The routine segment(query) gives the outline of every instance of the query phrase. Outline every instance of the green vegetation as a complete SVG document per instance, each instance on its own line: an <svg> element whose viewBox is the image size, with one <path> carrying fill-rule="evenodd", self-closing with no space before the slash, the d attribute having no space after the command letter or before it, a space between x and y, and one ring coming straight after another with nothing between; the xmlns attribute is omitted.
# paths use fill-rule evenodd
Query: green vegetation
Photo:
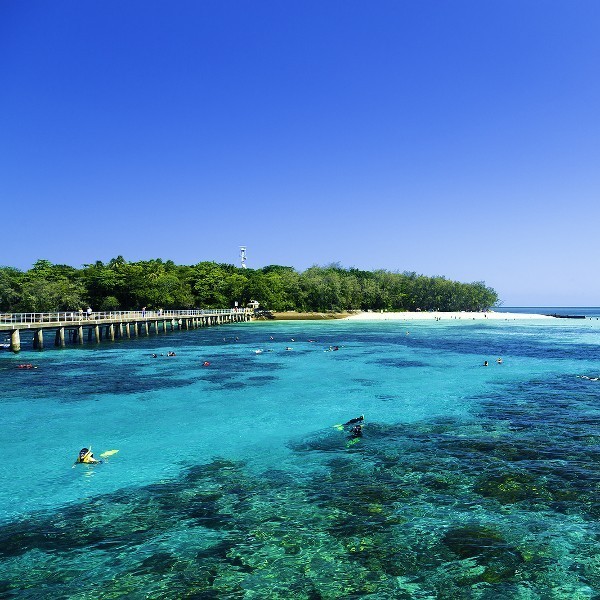
<svg viewBox="0 0 600 600"><path fill-rule="evenodd" d="M0 310L14 312L33 312L75 310L89 304L96 310L131 310L145 306L149 309L230 308L237 301L243 307L251 300L259 301L262 308L277 311L405 310L476 311L487 309L498 303L497 293L482 282L460 283L440 277L429 277L410 272L397 273L384 270L368 271L344 268L338 264L314 266L300 273L291 267L273 265L258 269L242 269L229 264L202 262L189 266L177 265L171 261L156 260L129 262L120 256L105 264L99 261L79 269L64 265L55 265L46 260L38 260L31 269L25 272L9 267L0 267Z"/></svg>

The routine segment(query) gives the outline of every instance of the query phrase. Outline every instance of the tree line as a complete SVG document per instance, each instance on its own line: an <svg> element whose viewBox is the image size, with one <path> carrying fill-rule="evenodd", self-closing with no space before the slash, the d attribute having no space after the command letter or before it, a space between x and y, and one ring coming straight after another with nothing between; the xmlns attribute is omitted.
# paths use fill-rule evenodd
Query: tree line
<svg viewBox="0 0 600 600"><path fill-rule="evenodd" d="M320 311L369 310L400 311L406 310L477 311L488 309L498 303L498 294L483 282L461 283L439 276L431 277L409 272L393 272L385 270L364 271L335 264L311 267L302 272L286 266L272 265L258 269L240 268L233 265L206 261L189 266L159 259L130 262L119 256L105 263L100 261L77 268L40 259L27 272L11 267L0 267L0 310L7 312L43 312L76 310L90 306L99 311L134 310L145 306L149 309L231 308L235 302L244 307L251 299L260 302L261 308L273 311Z"/></svg>

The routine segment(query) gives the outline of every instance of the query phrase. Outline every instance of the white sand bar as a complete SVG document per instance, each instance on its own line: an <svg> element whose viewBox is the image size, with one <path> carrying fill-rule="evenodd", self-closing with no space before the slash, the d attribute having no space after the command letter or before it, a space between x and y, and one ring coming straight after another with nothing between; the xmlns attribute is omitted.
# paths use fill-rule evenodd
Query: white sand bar
<svg viewBox="0 0 600 600"><path fill-rule="evenodd" d="M519 313L497 312L492 311L484 312L378 312L374 311L372 312L359 312L344 318L344 320L371 321L376 321L397 320L401 321L424 320L519 320L542 319L554 319L551 316L538 314Z"/></svg>

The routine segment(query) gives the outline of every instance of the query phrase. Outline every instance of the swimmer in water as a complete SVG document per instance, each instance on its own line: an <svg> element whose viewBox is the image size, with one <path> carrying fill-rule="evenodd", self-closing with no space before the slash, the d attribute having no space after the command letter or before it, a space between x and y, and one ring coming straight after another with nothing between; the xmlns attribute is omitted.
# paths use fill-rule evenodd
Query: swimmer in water
<svg viewBox="0 0 600 600"><path fill-rule="evenodd" d="M360 424L353 426L350 432L349 439L356 439L362 437L362 433L363 425L361 424Z"/></svg>
<svg viewBox="0 0 600 600"><path fill-rule="evenodd" d="M359 415L361 416L351 419L342 425L346 426L364 422L364 415Z"/></svg>
<svg viewBox="0 0 600 600"><path fill-rule="evenodd" d="M81 449L75 462L75 464L83 463L88 464L97 464L102 462L94 458L93 454L90 447L89 449L85 447Z"/></svg>

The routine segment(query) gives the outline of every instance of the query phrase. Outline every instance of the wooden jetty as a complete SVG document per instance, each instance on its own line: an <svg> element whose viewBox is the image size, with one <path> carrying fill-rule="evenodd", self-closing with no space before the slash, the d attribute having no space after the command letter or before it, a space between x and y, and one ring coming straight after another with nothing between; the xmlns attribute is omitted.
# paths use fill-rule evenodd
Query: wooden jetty
<svg viewBox="0 0 600 600"><path fill-rule="evenodd" d="M75 344L84 344L84 340L97 343L104 339L113 341L118 338L130 338L145 335L165 333L169 330L205 327L229 323L251 321L253 309L241 308L237 309L172 310L156 311L128 311L94 312L89 315L83 312L29 313L10 313L0 314L0 333L10 337L10 350L18 353L21 349L21 332L30 330L33 334L33 349L44 349L44 332L54 332L54 347L65 347L68 341Z"/></svg>

